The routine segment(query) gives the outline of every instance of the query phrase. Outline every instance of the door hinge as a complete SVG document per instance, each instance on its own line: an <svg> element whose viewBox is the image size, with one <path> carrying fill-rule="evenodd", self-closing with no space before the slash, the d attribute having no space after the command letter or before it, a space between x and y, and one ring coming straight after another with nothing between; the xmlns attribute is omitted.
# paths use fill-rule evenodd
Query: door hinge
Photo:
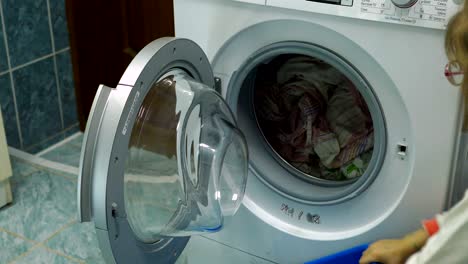
<svg viewBox="0 0 468 264"><path fill-rule="evenodd" d="M125 218L119 214L118 207L118 205L114 202L112 205L111 213L114 223L114 230L112 230L114 235L114 239L116 239L119 237L119 233L120 229L119 226L121 218Z"/></svg>

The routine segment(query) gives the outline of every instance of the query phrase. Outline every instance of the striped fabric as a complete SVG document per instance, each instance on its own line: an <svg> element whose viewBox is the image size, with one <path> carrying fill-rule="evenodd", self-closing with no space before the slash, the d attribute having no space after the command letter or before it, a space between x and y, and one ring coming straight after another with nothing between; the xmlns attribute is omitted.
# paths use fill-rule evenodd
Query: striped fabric
<svg viewBox="0 0 468 264"><path fill-rule="evenodd" d="M322 61L302 56L298 56L287 60L276 69L276 75L269 78L277 81L257 81L255 91L255 111L263 132L271 145L281 157L298 169L308 174L331 180L343 180L360 176L365 170L370 159L374 143L373 124L367 105L356 87L339 71ZM257 80L268 80L267 76L257 76Z"/></svg>

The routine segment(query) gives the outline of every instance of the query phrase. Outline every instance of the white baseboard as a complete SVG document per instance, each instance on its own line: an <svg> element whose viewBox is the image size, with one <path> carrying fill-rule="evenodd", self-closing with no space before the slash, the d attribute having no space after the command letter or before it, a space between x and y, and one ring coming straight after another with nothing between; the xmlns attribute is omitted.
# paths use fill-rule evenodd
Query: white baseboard
<svg viewBox="0 0 468 264"><path fill-rule="evenodd" d="M12 147L9 147L8 150L9 150L9 154L14 157L31 163L34 164L54 170L64 172L70 174L78 175L78 168L60 163L48 160L35 155L30 154Z"/></svg>

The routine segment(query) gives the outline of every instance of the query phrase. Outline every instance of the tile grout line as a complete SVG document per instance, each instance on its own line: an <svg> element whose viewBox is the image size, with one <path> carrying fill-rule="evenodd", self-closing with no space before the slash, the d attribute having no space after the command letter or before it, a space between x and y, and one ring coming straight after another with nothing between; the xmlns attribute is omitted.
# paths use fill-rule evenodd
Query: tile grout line
<svg viewBox="0 0 468 264"><path fill-rule="evenodd" d="M43 244L46 248L46 245L44 244L57 235L61 232L73 225L73 224L78 223L76 219L75 221L73 217L72 219L60 228L55 231L47 238L40 242L27 238L20 234L13 232L2 227L0 227L0 232L4 232L11 236L18 238L19 238L34 245ZM29 175L34 173L35 172L28 174Z"/></svg>
<svg viewBox="0 0 468 264"><path fill-rule="evenodd" d="M52 22L50 7L50 0L46 0L46 4L48 16L48 20L50 36L52 51L52 52L55 56L56 49L55 51L55 42L53 33Z"/></svg>
<svg viewBox="0 0 468 264"><path fill-rule="evenodd" d="M70 130L76 126L80 125L78 124L80 123L76 123L76 124L69 127L55 134L44 139L37 143L34 143L23 150L27 151L32 148L42 144L50 140L63 135L69 130Z"/></svg>
<svg viewBox="0 0 468 264"><path fill-rule="evenodd" d="M40 248L42 248L47 251L56 255L61 256L67 259L80 264L84 262L82 260L68 255L56 250L54 250L48 247L42 242L34 245L26 251L12 259L8 264L13 264L25 257L29 255L36 250Z"/></svg>
<svg viewBox="0 0 468 264"><path fill-rule="evenodd" d="M18 238L25 241L25 242L33 244L32 245L32 246L26 250L26 251L19 255L15 257L11 260L10 259L9 264L13 263L20 259L29 254L37 248L41 246L40 245L41 243L27 238L21 235L3 228L1 226L0 228L0 232L4 232L11 236Z"/></svg>
<svg viewBox="0 0 468 264"><path fill-rule="evenodd" d="M61 256L70 260L77 263L83 263L83 261L82 260L71 256L57 250L52 249L48 247L44 244L43 246L45 250L55 254Z"/></svg>
<svg viewBox="0 0 468 264"><path fill-rule="evenodd" d="M10 69L10 72L13 72L20 69L24 68L33 64L49 58L55 55L54 53L50 53L48 54L43 56L32 60L23 64L17 66Z"/></svg>
<svg viewBox="0 0 468 264"><path fill-rule="evenodd" d="M14 237L19 238L26 241L26 242L33 243L31 244L35 245L41 242L39 242L32 240L21 235L11 231L4 228L0 227L0 232L4 232Z"/></svg>
<svg viewBox="0 0 468 264"><path fill-rule="evenodd" d="M37 58L25 63L12 68L10 68L2 72L0 72L0 76L5 75L9 73L26 67L35 63L46 59L51 57L65 52L71 49L70 48L69 46L58 51L50 53L41 57ZM6 42L6 37L5 40Z"/></svg>
<svg viewBox="0 0 468 264"><path fill-rule="evenodd" d="M81 132L77 132L72 135L60 141L45 149L40 152L36 153L35 156L42 156L62 146L81 135Z"/></svg>
<svg viewBox="0 0 468 264"><path fill-rule="evenodd" d="M45 242L46 243L56 236L61 232L68 228L74 224L77 223L77 220L74 220L72 217L72 220L65 224L65 225L58 229L53 233L46 239L42 242L45 246Z"/></svg>
<svg viewBox="0 0 468 264"><path fill-rule="evenodd" d="M12 260L7 263L10 264L14 264L14 263L28 255L35 250L40 247L41 247L41 244L39 243L34 245L26 251L12 259Z"/></svg>
<svg viewBox="0 0 468 264"><path fill-rule="evenodd" d="M64 257L76 262L80 263L83 262L79 259L68 255L58 250L53 249L49 247L48 247L46 243L52 239L60 233L67 229L78 222L72 218L73 219L57 230L55 232L42 242L41 243L46 250L48 251Z"/></svg>
<svg viewBox="0 0 468 264"><path fill-rule="evenodd" d="M65 128L64 120L63 107L62 101L61 88L59 79L58 75L59 75L58 71L57 62L57 56L53 56L54 69L55 75L57 92L58 98L59 110L61 122L62 130L66 129Z"/></svg>
<svg viewBox="0 0 468 264"><path fill-rule="evenodd" d="M62 49L55 52L55 55L58 55L59 54L67 51L71 49L70 48L69 46L67 47Z"/></svg>
<svg viewBox="0 0 468 264"><path fill-rule="evenodd" d="M62 227L58 229L42 242L40 243L46 243L57 235L61 232L68 228L74 224L78 222L77 221L76 219L75 221L73 217L72 220L71 220L63 226Z"/></svg>
<svg viewBox="0 0 468 264"><path fill-rule="evenodd" d="M10 58L8 42L7 37L6 27L3 10L3 2L4 1L0 0L0 17L2 25L2 29L4 36L4 42L6 54L8 68L10 79L11 88L16 118L16 122L20 144L20 148L23 148L24 146L21 128L19 114L17 102L16 98L16 94L14 82L13 77L13 72L11 66L11 58Z"/></svg>
<svg viewBox="0 0 468 264"><path fill-rule="evenodd" d="M5 71L1 72L0 71L0 76L26 67L31 65L35 63L46 59L59 54L67 51L70 50L70 47L66 47L56 52L52 52L48 54L38 58L32 60L23 64L13 67L9 67L9 69ZM5 38L5 43L6 41L6 36ZM7 57L9 57L8 55L7 53Z"/></svg>
<svg viewBox="0 0 468 264"><path fill-rule="evenodd" d="M26 147L24 147L23 151L29 151L33 148L49 141L50 140L57 138L61 136L63 136L63 131L61 131L57 133L44 139L37 143L35 143Z"/></svg>
<svg viewBox="0 0 468 264"><path fill-rule="evenodd" d="M19 255L14 258L9 262L10 264L14 263L24 257L28 255L35 250L40 247L41 247L48 251L57 255L61 256L78 263L82 263L81 259L75 258L59 251L48 247L46 244L48 241L57 235L77 222L76 220L71 220L63 226L57 230L51 235L48 238L41 242L39 242L32 240L10 231L0 227L0 232L4 232L14 237L19 238L26 241L27 242L32 243L32 246L26 251Z"/></svg>
<svg viewBox="0 0 468 264"><path fill-rule="evenodd" d="M59 80L59 76L57 64L57 58L54 35L52 26L52 22L50 6L50 0L46 0L47 9L48 15L49 28L51 40L52 50L54 55L53 58L54 69L56 85L57 92L58 98L57 97L59 108L60 117L62 130L65 129L63 111L62 99L61 94L61 89Z"/></svg>

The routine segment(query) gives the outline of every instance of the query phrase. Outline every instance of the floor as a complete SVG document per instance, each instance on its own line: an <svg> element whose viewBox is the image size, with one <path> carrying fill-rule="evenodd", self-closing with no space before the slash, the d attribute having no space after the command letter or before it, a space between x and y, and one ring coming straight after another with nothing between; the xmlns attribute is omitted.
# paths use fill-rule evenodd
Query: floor
<svg viewBox="0 0 468 264"><path fill-rule="evenodd" d="M36 155L42 158L56 162L64 164L75 167L79 167L80 154L83 137L83 133L78 133L73 135L65 140L42 151Z"/></svg>
<svg viewBox="0 0 468 264"><path fill-rule="evenodd" d="M68 173L35 163L30 162L11 156L13 171L13 176L11 180L14 203L0 210L0 263L33 263L37 264L48 263L56 264L71 263L105 263L100 251L92 223L77 223L76 193L77 173ZM61 145L42 153L40 157L68 165L72 167L77 167L79 163L80 146L82 138L80 133Z"/></svg>
<svg viewBox="0 0 468 264"><path fill-rule="evenodd" d="M83 133L78 133L35 155L32 155L10 148L13 173L11 180L13 196L13 203L0 209L0 263L10 264L15 263L54 264L81 263L104 264L105 262L99 249L93 223L77 223L77 210L76 193L81 144L83 137ZM205 236L193 236L182 254L177 260L176 264L199 263L223 263L227 264L248 263L271 264L272 262L219 243ZM154 199L164 199L159 197Z"/></svg>

